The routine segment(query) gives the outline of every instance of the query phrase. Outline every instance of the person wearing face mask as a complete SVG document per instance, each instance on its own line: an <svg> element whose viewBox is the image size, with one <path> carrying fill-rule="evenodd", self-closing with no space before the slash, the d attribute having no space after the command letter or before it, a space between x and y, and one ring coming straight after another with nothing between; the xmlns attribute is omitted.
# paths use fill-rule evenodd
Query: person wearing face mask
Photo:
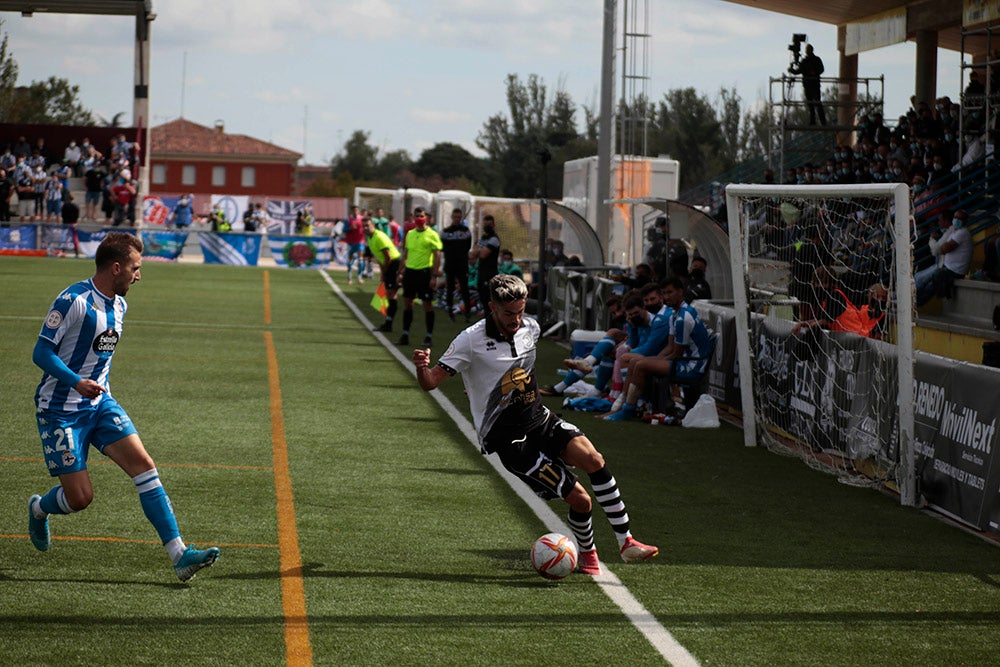
<svg viewBox="0 0 1000 667"><path fill-rule="evenodd" d="M707 260L703 257L697 255L693 257L689 271L689 277L684 290L684 301L690 304L694 301L700 299L711 299L712 295L711 288L706 278Z"/></svg>
<svg viewBox="0 0 1000 667"><path fill-rule="evenodd" d="M175 206L170 217L170 223L181 231L190 226L192 221L193 195L182 195Z"/></svg>
<svg viewBox="0 0 1000 667"><path fill-rule="evenodd" d="M661 346L645 355L627 354L622 358L628 362L625 387L622 398L616 401L615 406L619 408L604 418L609 421L626 421L637 417L639 399L645 391L648 379L652 376L686 379L698 378L706 371L711 342L710 334L697 312L684 300L684 281L677 276L664 281L662 292L666 307L670 312L666 329L666 338Z"/></svg>
<svg viewBox="0 0 1000 667"><path fill-rule="evenodd" d="M513 257L513 252L509 249L501 249L500 258L500 262L498 267L501 274L514 275L523 280L523 271L519 265L514 262Z"/></svg>
<svg viewBox="0 0 1000 667"><path fill-rule="evenodd" d="M928 245L932 254L936 259L935 265L919 271L914 277L916 296L916 305L921 306L928 302L934 295L946 295L955 279L963 278L968 273L971 263L973 247L971 236L965 225L968 216L963 209L952 211L946 209L940 213L938 220L939 229L932 233L928 241Z"/></svg>
<svg viewBox="0 0 1000 667"><path fill-rule="evenodd" d="M592 371L597 371L595 388L602 391L606 388L608 381L612 381L612 392L621 385L622 358L633 350L645 354L660 341L666 341L666 326L669 313L663 302L659 284L650 281L640 289L633 289L626 294L623 300L626 322L624 331L614 327L610 328L587 356L580 359L565 359L563 365L571 371L558 384L541 387L539 391L542 396L562 396L566 388L574 384ZM661 328L653 331L656 321ZM651 336L654 342L647 346ZM605 365L604 361L612 362ZM609 365L612 370L609 374Z"/></svg>

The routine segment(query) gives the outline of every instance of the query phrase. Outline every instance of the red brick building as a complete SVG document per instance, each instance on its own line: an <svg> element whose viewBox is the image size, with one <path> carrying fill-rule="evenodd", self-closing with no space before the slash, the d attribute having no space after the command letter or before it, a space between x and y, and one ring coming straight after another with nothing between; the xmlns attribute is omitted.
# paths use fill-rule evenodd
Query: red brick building
<svg viewBox="0 0 1000 667"><path fill-rule="evenodd" d="M182 118L150 128L150 163L149 186L151 194L172 194L185 192L284 197L294 194L296 177L296 165L302 155L294 151L244 135L225 133L223 125L219 122L213 129Z"/></svg>

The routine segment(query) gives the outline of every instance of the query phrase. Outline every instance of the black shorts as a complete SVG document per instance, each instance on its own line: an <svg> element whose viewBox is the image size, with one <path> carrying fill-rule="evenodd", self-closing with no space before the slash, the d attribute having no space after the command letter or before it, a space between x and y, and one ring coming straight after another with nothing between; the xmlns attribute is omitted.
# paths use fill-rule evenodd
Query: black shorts
<svg viewBox="0 0 1000 667"><path fill-rule="evenodd" d="M399 286L399 277L398 279L400 258L390 260L386 265L386 271L382 274L381 279L387 290L397 290Z"/></svg>
<svg viewBox="0 0 1000 667"><path fill-rule="evenodd" d="M566 498L575 487L578 477L561 458L568 443L574 438L584 434L575 426L550 412L544 422L526 432L522 429L495 426L484 439L483 448L488 453L496 453L504 467L523 481L539 496L544 499Z"/></svg>
<svg viewBox="0 0 1000 667"><path fill-rule="evenodd" d="M404 298L417 298L429 302L433 301L433 291L431 290L430 283L432 276L432 269L414 269L406 268L403 277L403 294Z"/></svg>

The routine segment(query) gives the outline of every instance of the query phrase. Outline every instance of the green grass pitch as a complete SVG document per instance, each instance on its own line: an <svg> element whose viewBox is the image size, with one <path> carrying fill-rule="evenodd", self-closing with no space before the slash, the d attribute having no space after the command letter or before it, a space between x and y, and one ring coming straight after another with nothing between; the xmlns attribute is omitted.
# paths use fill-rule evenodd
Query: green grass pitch
<svg viewBox="0 0 1000 667"><path fill-rule="evenodd" d="M666 660L590 577L575 575L555 584L536 576L528 560L530 544L547 529L474 448L441 409L316 272L145 262L142 281L128 293L130 310L111 376L112 392L131 415L159 468L186 541L223 548L220 561L188 585L179 584L126 476L94 451L90 459L96 499L83 513L52 518L52 550L36 553L26 536L26 500L53 485L42 464L31 396L41 375L30 355L48 306L63 287L92 274L92 262L4 257L0 259L0 387L0 663L13 665L296 664L339 665L659 665ZM601 558L634 597L703 665L993 665L1000 640L1000 550L878 492L841 485L793 460L742 446L742 434L733 426L703 430L606 423L574 413L563 415L583 428L603 452L622 489L638 539L660 545L662 554L646 565L624 565L603 514L594 513ZM302 568L284 568L278 506L282 474L290 483L295 544ZM374 284L345 286L343 272L329 272L350 300L378 324L369 302ZM541 382L552 381L566 349L543 341L538 365ZM435 358L458 328L438 311ZM468 416L460 380L446 381L441 392ZM286 602L298 581L306 616L291 616ZM281 443L274 431L275 388L280 392ZM287 451L287 469L275 467L275 447ZM424 335L419 310L413 336ZM267 336L276 354L269 367Z"/></svg>

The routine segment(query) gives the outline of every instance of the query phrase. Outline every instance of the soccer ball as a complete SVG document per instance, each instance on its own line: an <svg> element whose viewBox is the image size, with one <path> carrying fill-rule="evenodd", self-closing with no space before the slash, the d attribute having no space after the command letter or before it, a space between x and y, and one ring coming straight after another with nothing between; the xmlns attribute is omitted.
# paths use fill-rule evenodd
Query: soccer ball
<svg viewBox="0 0 1000 667"><path fill-rule="evenodd" d="M557 580L564 578L576 569L577 561L577 551L576 546L572 539L559 533L549 533L540 537L534 542L531 552L531 561L534 568L541 576L548 579Z"/></svg>

